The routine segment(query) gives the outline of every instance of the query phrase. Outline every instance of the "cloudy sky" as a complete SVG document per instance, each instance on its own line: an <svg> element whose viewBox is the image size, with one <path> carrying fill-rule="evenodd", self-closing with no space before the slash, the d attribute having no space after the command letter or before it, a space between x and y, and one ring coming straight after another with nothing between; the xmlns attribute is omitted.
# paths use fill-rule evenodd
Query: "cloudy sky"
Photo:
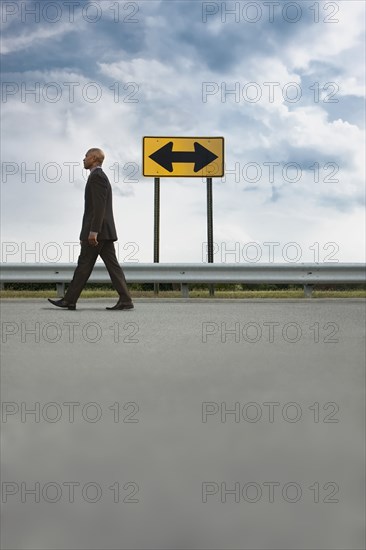
<svg viewBox="0 0 366 550"><path fill-rule="evenodd" d="M196 0L80 1L24 1L2 2L2 242L2 261L76 261L78 249L69 243L78 243L83 207L83 194L87 174L81 167L86 149L97 146L105 149L106 157L104 168L113 185L119 261L153 261L154 179L142 176L142 136L224 136L226 177L213 180L215 262L365 261L364 84L365 3L361 1L233 2L203 2ZM162 178L160 262L206 262L206 182L200 178Z"/></svg>

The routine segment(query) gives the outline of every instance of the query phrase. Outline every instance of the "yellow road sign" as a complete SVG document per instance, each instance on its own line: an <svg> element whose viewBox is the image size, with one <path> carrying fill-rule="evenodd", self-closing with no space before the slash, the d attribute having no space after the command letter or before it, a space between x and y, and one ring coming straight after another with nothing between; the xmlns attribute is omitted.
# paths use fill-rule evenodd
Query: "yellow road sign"
<svg viewBox="0 0 366 550"><path fill-rule="evenodd" d="M222 177L224 174L224 137L179 137L145 136L143 139L143 176L152 177Z"/></svg>

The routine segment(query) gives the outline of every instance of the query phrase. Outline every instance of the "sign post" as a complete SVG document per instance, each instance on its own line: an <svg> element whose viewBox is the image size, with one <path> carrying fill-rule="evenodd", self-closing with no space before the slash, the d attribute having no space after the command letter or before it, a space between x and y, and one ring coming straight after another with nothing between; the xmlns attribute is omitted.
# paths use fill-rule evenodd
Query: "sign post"
<svg viewBox="0 0 366 550"><path fill-rule="evenodd" d="M143 176L154 178L154 263L159 263L160 229L160 177L195 177L206 178L207 192L207 227L208 263L213 263L213 212L212 177L222 177L224 173L224 137L180 137L146 136L143 139ZM155 283L154 288L155 295L159 292L159 283ZM210 296L214 296L214 286L210 285Z"/></svg>
<svg viewBox="0 0 366 550"><path fill-rule="evenodd" d="M206 186L207 184L207 232L208 254L208 263L213 263L213 208L212 185L212 178L208 176ZM209 292L210 296L214 296L214 285L210 284L209 287Z"/></svg>
<svg viewBox="0 0 366 550"><path fill-rule="evenodd" d="M160 236L160 178L156 177L158 178L154 178L154 263L159 263L159 258ZM159 294L159 283L154 283L154 294Z"/></svg>

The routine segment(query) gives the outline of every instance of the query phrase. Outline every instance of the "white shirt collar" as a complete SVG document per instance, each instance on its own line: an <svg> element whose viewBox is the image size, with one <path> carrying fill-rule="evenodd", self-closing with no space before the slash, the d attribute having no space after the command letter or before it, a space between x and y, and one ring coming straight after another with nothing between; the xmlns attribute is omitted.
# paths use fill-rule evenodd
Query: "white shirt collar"
<svg viewBox="0 0 366 550"><path fill-rule="evenodd" d="M90 174L95 170L99 168L103 168L100 166L96 166L94 167L90 170Z"/></svg>

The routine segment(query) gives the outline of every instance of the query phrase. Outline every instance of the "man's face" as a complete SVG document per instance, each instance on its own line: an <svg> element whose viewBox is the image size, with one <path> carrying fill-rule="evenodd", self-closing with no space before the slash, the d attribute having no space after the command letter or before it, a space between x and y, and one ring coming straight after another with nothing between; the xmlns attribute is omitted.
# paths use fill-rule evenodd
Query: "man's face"
<svg viewBox="0 0 366 550"><path fill-rule="evenodd" d="M85 156L84 161L83 159L84 167L85 169L89 169L93 164L93 163L95 160L95 155L91 152L88 151Z"/></svg>

